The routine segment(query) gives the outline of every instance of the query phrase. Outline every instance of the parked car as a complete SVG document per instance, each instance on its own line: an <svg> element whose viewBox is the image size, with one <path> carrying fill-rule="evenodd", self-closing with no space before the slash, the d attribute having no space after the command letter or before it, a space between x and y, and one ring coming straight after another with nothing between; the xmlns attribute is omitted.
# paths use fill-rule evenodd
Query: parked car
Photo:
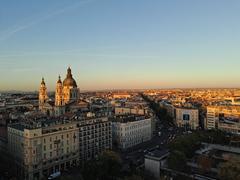
<svg viewBox="0 0 240 180"><path fill-rule="evenodd" d="M52 174L48 177L48 180L56 179L57 178L61 176L61 172L56 172Z"/></svg>

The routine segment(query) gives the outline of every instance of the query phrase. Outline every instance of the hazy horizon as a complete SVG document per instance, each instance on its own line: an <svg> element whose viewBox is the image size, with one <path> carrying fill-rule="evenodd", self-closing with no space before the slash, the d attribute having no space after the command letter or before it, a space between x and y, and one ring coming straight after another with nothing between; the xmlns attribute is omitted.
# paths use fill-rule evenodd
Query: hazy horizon
<svg viewBox="0 0 240 180"><path fill-rule="evenodd" d="M102 0L64 0L40 1L34 2L26 0L22 1L15 0L0 2L1 21L0 28L0 90L38 91L42 76L44 77L49 91L54 91L58 75L65 79L67 66L71 66L75 80L81 90L133 89L201 88L240 88L240 56L239 52L240 42L240 26L238 22L240 15L240 1L235 0L231 1L204 0L200 1L182 0L165 1L127 0L118 1Z"/></svg>

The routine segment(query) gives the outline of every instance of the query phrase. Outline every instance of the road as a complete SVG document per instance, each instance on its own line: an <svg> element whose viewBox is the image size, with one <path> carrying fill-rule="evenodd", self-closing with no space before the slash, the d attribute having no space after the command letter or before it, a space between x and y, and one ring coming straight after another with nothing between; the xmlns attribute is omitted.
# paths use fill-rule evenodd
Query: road
<svg viewBox="0 0 240 180"><path fill-rule="evenodd" d="M133 164L135 166L141 166L143 163L144 165L144 156L150 152L155 150L158 149L166 149L168 144L172 141L177 137L183 134L184 130L183 128L179 128L170 126L168 125L164 125L160 122L157 128L158 133L159 131L161 132L161 136L155 135L152 139L152 140L138 145L134 147L129 149L121 154L121 156L125 165Z"/></svg>

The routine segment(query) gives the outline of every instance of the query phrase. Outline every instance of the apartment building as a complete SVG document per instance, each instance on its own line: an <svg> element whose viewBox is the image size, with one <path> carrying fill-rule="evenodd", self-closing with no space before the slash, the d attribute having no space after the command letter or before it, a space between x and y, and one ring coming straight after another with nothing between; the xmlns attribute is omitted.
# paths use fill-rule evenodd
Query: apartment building
<svg viewBox="0 0 240 180"><path fill-rule="evenodd" d="M113 123L113 137L114 141L118 143L119 148L123 150L127 149L144 142L151 140L152 136L152 118L150 117L139 115L123 115L119 116L116 116L112 119Z"/></svg>
<svg viewBox="0 0 240 180"><path fill-rule="evenodd" d="M28 180L37 179L47 178L50 174L64 170L77 165L79 160L79 128L73 123L69 121L57 120L43 120L36 122L22 123L12 124L8 126L8 149L12 159L13 159L16 166L17 174L24 179Z"/></svg>
<svg viewBox="0 0 240 180"><path fill-rule="evenodd" d="M232 105L226 105L224 106L208 106L207 109L207 115L205 123L205 129L217 129L222 130L227 132L236 134L240 134L240 106Z"/></svg>
<svg viewBox="0 0 240 180"><path fill-rule="evenodd" d="M77 126L79 129L79 160L82 165L85 161L93 159L97 157L98 155L107 150L112 149L112 125L111 121L109 121L108 117L104 116L105 117L99 117L92 116L88 117L78 117L74 122Z"/></svg>
<svg viewBox="0 0 240 180"><path fill-rule="evenodd" d="M140 115L144 115L148 112L147 109L140 108L130 107L115 107L115 115L120 115L133 114Z"/></svg>
<svg viewBox="0 0 240 180"><path fill-rule="evenodd" d="M191 108L187 108L183 107L183 108L176 107L175 110L175 116L176 120L175 123L176 123L178 127L185 127L194 130L198 128L199 126L199 110L197 109Z"/></svg>
<svg viewBox="0 0 240 180"><path fill-rule="evenodd" d="M120 93L114 93L112 96L113 99L127 99L131 98L131 95L130 94L126 92L127 93L121 92L123 93L118 92Z"/></svg>

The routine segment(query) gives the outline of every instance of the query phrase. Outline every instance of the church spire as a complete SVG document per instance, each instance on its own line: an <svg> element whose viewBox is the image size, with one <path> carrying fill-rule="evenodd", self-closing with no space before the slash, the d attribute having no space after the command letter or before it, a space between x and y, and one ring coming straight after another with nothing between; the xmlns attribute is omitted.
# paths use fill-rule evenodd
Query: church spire
<svg viewBox="0 0 240 180"><path fill-rule="evenodd" d="M42 77L41 85L45 85L44 77Z"/></svg>
<svg viewBox="0 0 240 180"><path fill-rule="evenodd" d="M57 83L61 83L62 85L61 76L59 75Z"/></svg>

